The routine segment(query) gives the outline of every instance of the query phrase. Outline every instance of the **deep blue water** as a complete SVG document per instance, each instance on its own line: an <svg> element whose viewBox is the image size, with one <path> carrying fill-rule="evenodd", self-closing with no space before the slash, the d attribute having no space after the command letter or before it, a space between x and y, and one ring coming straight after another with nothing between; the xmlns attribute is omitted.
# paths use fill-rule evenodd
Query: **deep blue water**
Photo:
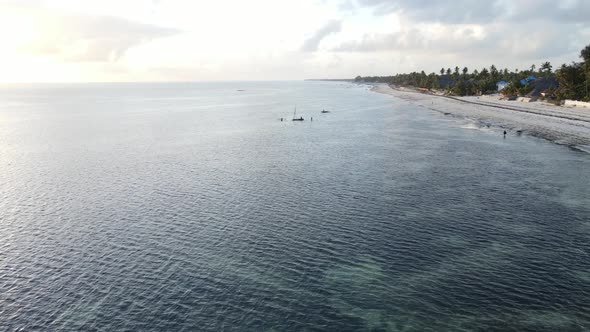
<svg viewBox="0 0 590 332"><path fill-rule="evenodd" d="M341 83L303 82L242 83L114 84L10 86L0 87L0 330L32 331L198 331L590 331L590 155L527 136L502 138L501 129L480 129L470 122L451 118L357 86ZM291 118L294 105L306 122L278 121L282 117ZM324 107L333 113L319 114Z"/></svg>

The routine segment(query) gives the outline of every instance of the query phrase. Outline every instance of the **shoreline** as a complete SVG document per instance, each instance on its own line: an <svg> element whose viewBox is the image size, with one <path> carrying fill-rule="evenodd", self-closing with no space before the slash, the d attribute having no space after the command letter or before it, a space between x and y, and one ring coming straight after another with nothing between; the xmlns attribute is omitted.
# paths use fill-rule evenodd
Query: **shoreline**
<svg viewBox="0 0 590 332"><path fill-rule="evenodd" d="M473 120L488 128L492 126L504 129L509 133L524 134L545 139L560 145L566 145L574 149L590 153L590 110L551 105L546 103L527 103L512 101L504 101L492 96L453 97L424 93L406 88L394 88L386 84L375 84L370 91L390 95L409 103L448 115Z"/></svg>

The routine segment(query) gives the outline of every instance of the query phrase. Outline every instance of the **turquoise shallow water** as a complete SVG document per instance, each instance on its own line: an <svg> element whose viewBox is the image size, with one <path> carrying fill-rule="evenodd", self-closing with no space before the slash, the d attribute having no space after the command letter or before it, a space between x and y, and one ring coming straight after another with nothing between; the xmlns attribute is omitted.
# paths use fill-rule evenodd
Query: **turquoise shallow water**
<svg viewBox="0 0 590 332"><path fill-rule="evenodd" d="M590 155L527 136L502 138L500 130L481 128L466 121L450 118L368 90L366 86L317 82L114 84L10 86L0 87L0 330L47 330L302 331L582 331L590 329ZM281 122L280 117L291 117L295 104L305 123ZM319 114L323 107L333 113Z"/></svg>

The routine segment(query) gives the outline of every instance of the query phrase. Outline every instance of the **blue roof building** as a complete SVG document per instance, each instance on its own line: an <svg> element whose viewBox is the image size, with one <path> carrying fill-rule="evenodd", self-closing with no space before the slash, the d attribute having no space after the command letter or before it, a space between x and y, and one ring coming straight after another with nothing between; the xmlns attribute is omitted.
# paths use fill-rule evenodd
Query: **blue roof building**
<svg viewBox="0 0 590 332"><path fill-rule="evenodd" d="M530 83L531 82L536 80L536 77L531 75L526 78L521 80L520 82L522 85L526 85Z"/></svg>
<svg viewBox="0 0 590 332"><path fill-rule="evenodd" d="M497 91L501 91L506 87L510 84L509 83L505 81L498 81L496 85L497 85Z"/></svg>

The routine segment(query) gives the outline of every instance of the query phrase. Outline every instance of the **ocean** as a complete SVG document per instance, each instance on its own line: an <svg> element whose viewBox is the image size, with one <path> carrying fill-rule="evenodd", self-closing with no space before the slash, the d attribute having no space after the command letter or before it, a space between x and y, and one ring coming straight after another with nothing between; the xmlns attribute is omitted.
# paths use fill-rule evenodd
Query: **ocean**
<svg viewBox="0 0 590 332"><path fill-rule="evenodd" d="M389 96L371 92L368 86L339 82L213 82L205 83L146 83L10 85L0 86L0 331L581 331L590 330L590 155L534 137L509 133L504 139L501 128L488 128L470 120L449 117ZM306 121L292 122L294 108Z"/></svg>

